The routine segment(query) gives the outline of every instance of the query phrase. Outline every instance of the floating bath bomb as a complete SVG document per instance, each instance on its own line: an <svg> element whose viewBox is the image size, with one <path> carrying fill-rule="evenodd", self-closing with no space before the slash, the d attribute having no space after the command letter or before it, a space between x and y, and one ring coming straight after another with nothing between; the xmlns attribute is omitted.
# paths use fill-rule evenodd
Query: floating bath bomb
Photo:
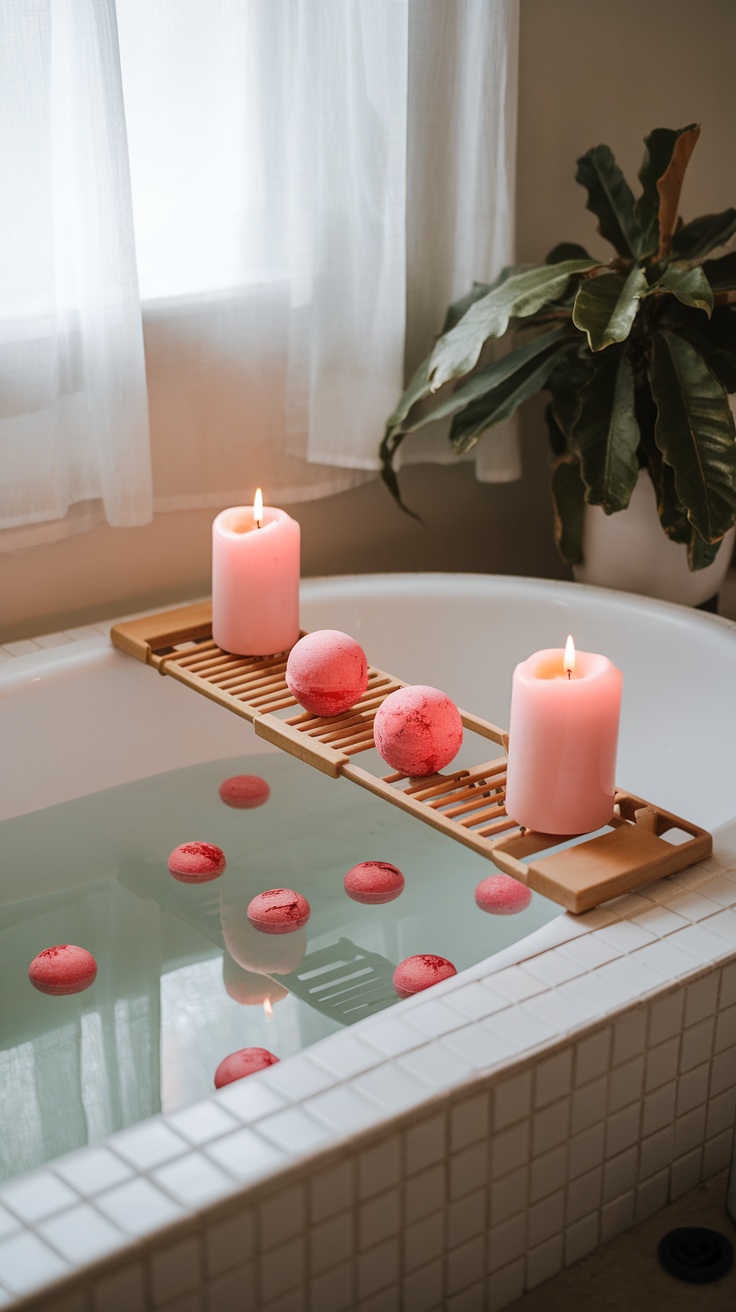
<svg viewBox="0 0 736 1312"><path fill-rule="evenodd" d="M87 950L81 947L69 944L51 946L38 954L31 963L28 973L30 981L37 990L50 995L68 995L83 991L94 982L97 972L97 964L93 955Z"/></svg>
<svg viewBox="0 0 736 1312"><path fill-rule="evenodd" d="M391 863L379 861L367 861L358 864L351 868L344 877L344 888L348 896L355 901L366 904L383 904L396 899L404 889L405 883L404 877L400 870Z"/></svg>
<svg viewBox="0 0 736 1312"><path fill-rule="evenodd" d="M219 786L219 796L223 803L229 807L236 809L250 809L263 805L270 797L270 787L266 780L256 775L237 775L227 779Z"/></svg>
<svg viewBox="0 0 736 1312"><path fill-rule="evenodd" d="M406 998L456 974L456 968L450 961L440 956L431 954L420 954L406 959L397 966L393 976L394 989L400 998Z"/></svg>
<svg viewBox="0 0 736 1312"><path fill-rule="evenodd" d="M288 996L288 990L278 983L261 974L243 969L226 950L223 959L223 981L226 991L231 998L240 1005L246 1006L265 1005L268 1012L275 1003Z"/></svg>
<svg viewBox="0 0 736 1312"><path fill-rule="evenodd" d="M307 944L306 930L302 928L286 935L275 936L262 933L251 925L247 917L248 899L222 895L220 899L220 917L224 941L228 952L237 964L245 970L259 974L287 974L297 969L305 955Z"/></svg>
<svg viewBox="0 0 736 1312"><path fill-rule="evenodd" d="M299 704L312 713L321 716L334 716L342 713L354 705L366 690L368 681L367 661L364 651L354 639L342 631L323 629L306 635L297 642L288 656L285 677L289 689Z"/></svg>
<svg viewBox="0 0 736 1312"><path fill-rule="evenodd" d="M171 853L168 859L168 869L177 880L187 883L202 883L216 879L224 872L226 865L224 853L218 846L204 842L187 842L176 847Z"/></svg>
<svg viewBox="0 0 736 1312"><path fill-rule="evenodd" d="M463 727L459 711L450 698L440 690L427 685L414 685L398 689L386 697L376 713L374 723L374 737L377 749L384 760L396 770L409 777L424 777L434 774L453 760L463 742Z"/></svg>
<svg viewBox="0 0 736 1312"><path fill-rule="evenodd" d="M496 874L483 879L475 889L475 902L482 911L497 915L509 915L521 912L529 906L532 894L528 888L513 877L503 874Z"/></svg>
<svg viewBox="0 0 736 1312"><path fill-rule="evenodd" d="M276 935L292 933L305 925L310 915L310 907L306 898L294 890L281 888L264 891L252 899L247 908L247 917L252 926L262 933Z"/></svg>
<svg viewBox="0 0 736 1312"><path fill-rule="evenodd" d="M214 1082L216 1088L220 1088L230 1083L265 1069L279 1061L277 1057L264 1048L256 1047L251 1047L239 1050L228 1055L218 1066L215 1073Z"/></svg>

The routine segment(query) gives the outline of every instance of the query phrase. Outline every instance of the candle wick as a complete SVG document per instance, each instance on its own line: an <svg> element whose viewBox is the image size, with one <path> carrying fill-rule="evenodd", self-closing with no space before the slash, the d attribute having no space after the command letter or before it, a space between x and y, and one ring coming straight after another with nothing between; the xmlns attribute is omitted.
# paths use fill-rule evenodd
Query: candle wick
<svg viewBox="0 0 736 1312"><path fill-rule="evenodd" d="M567 676L569 681L571 678L571 670L568 669L567 672Z"/></svg>

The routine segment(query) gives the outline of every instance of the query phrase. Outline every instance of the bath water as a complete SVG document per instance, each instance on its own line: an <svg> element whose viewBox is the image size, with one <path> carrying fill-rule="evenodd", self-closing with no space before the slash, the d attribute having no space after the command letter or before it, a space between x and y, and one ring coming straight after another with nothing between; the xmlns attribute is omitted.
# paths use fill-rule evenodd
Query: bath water
<svg viewBox="0 0 736 1312"><path fill-rule="evenodd" d="M518 940L561 912L559 907L535 893L527 910L513 916L490 916L475 907L474 888L495 869L487 860L353 784L330 778L280 752L196 765L93 794L0 823L0 979L3 999L0 1062L4 1133L0 1138L0 1177L15 1174L159 1111L170 1112L212 1093L215 1068L228 1053L246 1046L265 1047L283 1059L327 1035L398 1001L390 979L399 960L421 952L448 957L460 971ZM85 993L51 998L34 990L27 977L29 962L45 947L67 942L84 946L98 959L98 979ZM274 887L292 887L308 897L312 914L304 932L280 936L258 934L247 922L246 907L256 893ZM407 884L397 901L375 907L348 899L342 884L347 869L364 860L390 861L403 872ZM167 872L167 854L180 843L197 840L218 844L225 851L228 869L220 879L198 886L179 883ZM219 784L235 774L257 774L267 779L272 793L265 805L249 810L231 809L219 800Z"/></svg>

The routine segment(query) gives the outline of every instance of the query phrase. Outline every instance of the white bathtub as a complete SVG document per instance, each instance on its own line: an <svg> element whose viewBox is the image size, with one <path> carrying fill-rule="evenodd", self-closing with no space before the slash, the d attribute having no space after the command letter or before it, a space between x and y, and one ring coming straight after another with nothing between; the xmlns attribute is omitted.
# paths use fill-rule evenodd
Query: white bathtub
<svg viewBox="0 0 736 1312"><path fill-rule="evenodd" d="M502 726L508 723L511 672L517 661L572 634L580 648L605 652L625 673L618 781L629 790L716 832L715 855L705 863L580 918L562 915L531 936L423 995L390 1009L192 1107L125 1130L0 1187L0 1303L76 1312L161 1307L172 1312L358 1308L365 1309L499 1308L730 1160L736 1080L736 858L732 746L736 738L736 625L679 608L579 586L474 576L419 575L315 580L303 584L302 625L345 629L362 642L372 663L407 680L439 685L464 707ZM151 775L230 755L271 750L239 720L109 647L105 626L0 649L1 819ZM54 879L47 870L28 870L26 893L47 891Z"/></svg>

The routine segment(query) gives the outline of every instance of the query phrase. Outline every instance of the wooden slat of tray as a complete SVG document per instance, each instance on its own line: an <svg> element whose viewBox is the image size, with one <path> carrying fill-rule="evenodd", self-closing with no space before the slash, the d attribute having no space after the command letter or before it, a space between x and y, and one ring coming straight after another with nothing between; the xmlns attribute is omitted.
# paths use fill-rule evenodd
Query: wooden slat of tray
<svg viewBox="0 0 736 1312"><path fill-rule="evenodd" d="M211 603L204 603L114 626L111 636L116 646L253 723L256 734L332 777L345 777L494 862L496 866L576 914L707 857L713 849L709 832L620 789L616 791L615 812L608 831L546 856L544 852L570 840L523 830L505 811L506 755L466 769L413 780L395 773L379 777L355 763L352 757L373 747L373 718L386 696L406 683L370 665L367 691L350 710L337 717L319 717L301 709L285 718L278 713L298 706L285 681L287 652L265 657L245 657L223 652L211 638ZM490 722L461 710L463 728L508 750L508 734ZM663 836L673 828L690 836L676 845Z"/></svg>

